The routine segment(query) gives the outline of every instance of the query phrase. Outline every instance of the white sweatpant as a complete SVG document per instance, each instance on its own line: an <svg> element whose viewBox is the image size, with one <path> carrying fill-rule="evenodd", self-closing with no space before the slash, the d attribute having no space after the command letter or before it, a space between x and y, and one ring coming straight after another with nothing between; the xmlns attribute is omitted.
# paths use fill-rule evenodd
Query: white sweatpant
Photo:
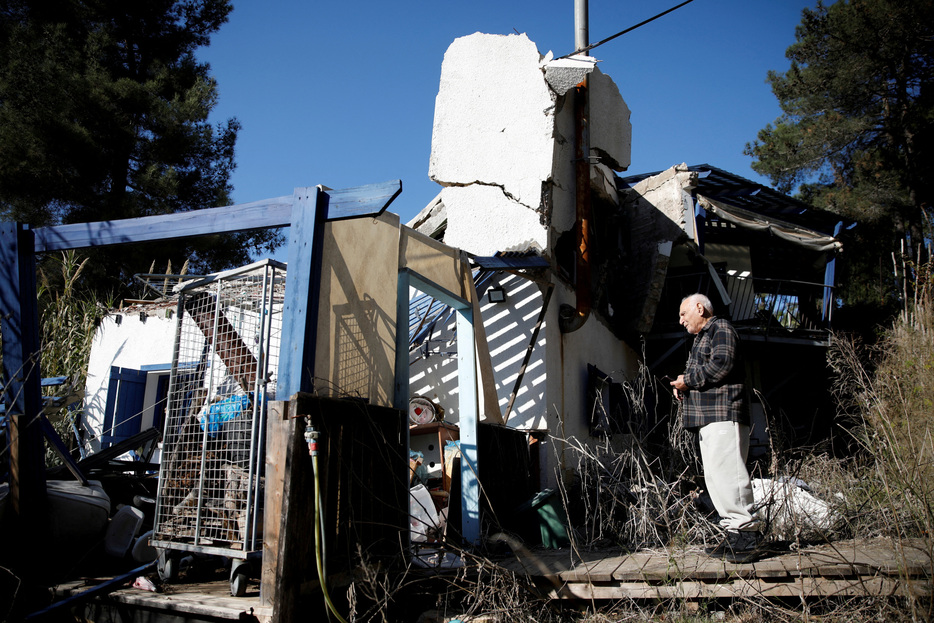
<svg viewBox="0 0 934 623"><path fill-rule="evenodd" d="M733 422L715 422L699 428L699 441L706 485L714 506L721 517L720 525L727 531L757 530L760 522L750 513L754 503L749 474L745 464L749 447L749 426Z"/></svg>

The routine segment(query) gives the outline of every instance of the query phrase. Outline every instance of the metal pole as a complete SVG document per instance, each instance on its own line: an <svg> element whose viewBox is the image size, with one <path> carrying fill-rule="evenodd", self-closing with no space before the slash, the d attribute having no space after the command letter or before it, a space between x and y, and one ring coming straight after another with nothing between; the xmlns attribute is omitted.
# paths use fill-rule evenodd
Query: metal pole
<svg viewBox="0 0 934 623"><path fill-rule="evenodd" d="M589 14L588 16L589 8L588 0L575 0L575 51L581 51L589 45Z"/></svg>

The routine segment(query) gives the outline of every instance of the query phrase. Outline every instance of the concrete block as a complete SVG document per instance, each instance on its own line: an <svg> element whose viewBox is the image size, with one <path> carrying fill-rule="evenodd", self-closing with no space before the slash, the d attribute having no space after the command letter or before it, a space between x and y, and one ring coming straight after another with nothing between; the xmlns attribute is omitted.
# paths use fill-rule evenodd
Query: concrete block
<svg viewBox="0 0 934 623"><path fill-rule="evenodd" d="M591 151L600 156L603 163L617 171L625 171L631 163L632 126L630 119L631 113L616 84L610 77L595 68L590 75L588 83L590 96L590 131Z"/></svg>
<svg viewBox="0 0 934 623"><path fill-rule="evenodd" d="M604 200L619 206L620 200L616 185L616 175L603 163L594 165L591 169L591 182L592 192L600 197Z"/></svg>
<svg viewBox="0 0 934 623"><path fill-rule="evenodd" d="M633 186L632 190L639 198L633 213L633 222L645 220L654 224L654 240L676 240L680 237L694 238L694 209L691 191L696 184L696 173L689 170L686 164L682 163L644 180Z"/></svg>
<svg viewBox="0 0 934 623"><path fill-rule="evenodd" d="M431 237L435 237L437 233L445 227L447 218L447 214L441 199L441 192L413 218L405 225Z"/></svg>
<svg viewBox="0 0 934 623"><path fill-rule="evenodd" d="M525 35L493 35L477 33L454 40L443 59L439 92L436 99L429 172L430 178L444 186L466 185L475 183L499 185L516 201L534 209L538 209L541 196L541 183L552 175L553 141L555 95L549 88L539 65L541 57L534 43Z"/></svg>
<svg viewBox="0 0 934 623"><path fill-rule="evenodd" d="M445 244L479 255L492 255L499 251L524 251L532 249L540 252L547 248L548 230L541 222L540 214L512 200L504 194L501 188L494 186L473 185L466 187L445 188L440 195L448 217Z"/></svg>
<svg viewBox="0 0 934 623"><path fill-rule="evenodd" d="M556 185L552 189L552 203L554 207L551 213L551 226L555 232L564 232L573 228L576 220L575 192L573 187L565 187Z"/></svg>
<svg viewBox="0 0 934 623"><path fill-rule="evenodd" d="M550 87L559 95L563 95L583 81L586 76L594 70L597 60L592 57L579 55L570 57L544 62L545 77Z"/></svg>

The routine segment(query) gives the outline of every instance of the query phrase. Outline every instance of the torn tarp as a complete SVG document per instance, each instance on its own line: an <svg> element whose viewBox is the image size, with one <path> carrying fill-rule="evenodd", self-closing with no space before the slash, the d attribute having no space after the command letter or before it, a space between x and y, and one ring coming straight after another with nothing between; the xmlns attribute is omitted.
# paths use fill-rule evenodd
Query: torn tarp
<svg viewBox="0 0 934 623"><path fill-rule="evenodd" d="M756 230L766 230L781 238L816 251L838 251L842 249L842 243L832 236L770 217L762 215L716 201L704 196L698 195L698 203L706 210L712 212L722 219L744 228Z"/></svg>

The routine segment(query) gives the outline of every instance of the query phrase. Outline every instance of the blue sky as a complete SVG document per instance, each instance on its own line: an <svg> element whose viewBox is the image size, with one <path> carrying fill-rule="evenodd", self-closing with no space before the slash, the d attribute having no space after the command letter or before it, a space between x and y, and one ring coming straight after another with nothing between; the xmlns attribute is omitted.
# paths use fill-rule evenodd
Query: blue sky
<svg viewBox="0 0 934 623"><path fill-rule="evenodd" d="M230 19L197 56L210 64L219 87L219 100L212 117L216 121L236 116L243 125L237 144L237 168L232 177L235 204L291 194L294 187L321 184L338 189L401 178L404 190L389 209L408 221L441 190L428 176L434 106L444 52L455 38L475 33L526 33L542 54L552 50L557 57L574 51L574 0L371 1L235 0ZM631 110L633 130L631 174L662 170L678 163L708 163L766 184L750 167L751 159L742 154L745 144L781 113L766 81L767 70L786 70L785 50L792 42L802 9L816 3L796 0L695 0L683 8L593 50L602 71L613 78ZM682 0L590 0L590 42L596 42L678 4Z"/></svg>

